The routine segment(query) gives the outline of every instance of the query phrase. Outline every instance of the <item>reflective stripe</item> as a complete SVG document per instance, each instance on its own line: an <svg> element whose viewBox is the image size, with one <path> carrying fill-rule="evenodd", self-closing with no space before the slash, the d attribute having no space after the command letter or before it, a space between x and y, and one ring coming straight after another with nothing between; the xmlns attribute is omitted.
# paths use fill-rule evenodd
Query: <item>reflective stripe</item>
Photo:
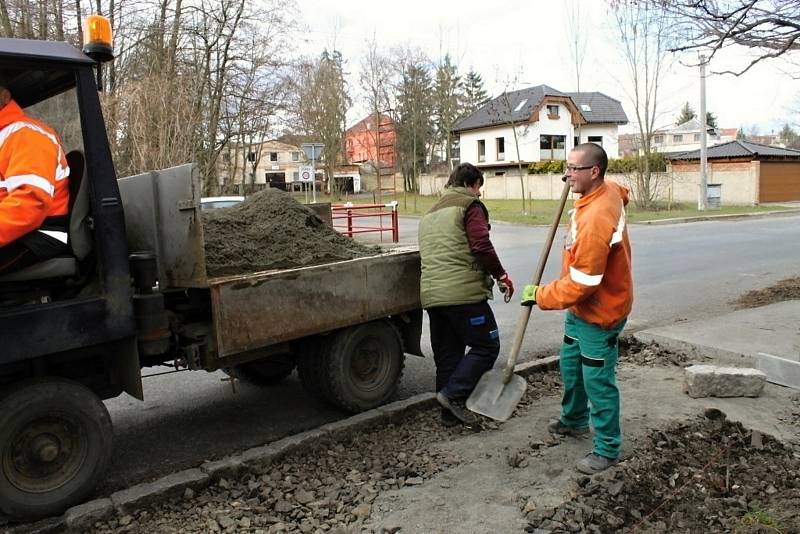
<svg viewBox="0 0 800 534"><path fill-rule="evenodd" d="M56 239L66 244L68 241L68 236L67 232L58 231L38 230L40 232Z"/></svg>
<svg viewBox="0 0 800 534"><path fill-rule="evenodd" d="M52 134L35 124L23 121L19 121L10 124L0 131L0 148L5 142L9 136L23 128L29 128L47 137L58 149L56 167L56 181L63 180L69 176L69 167L60 165L63 157L62 149L55 135Z"/></svg>
<svg viewBox="0 0 800 534"><path fill-rule="evenodd" d="M612 246L617 243L622 241L623 237L623 233L625 228L625 217L626 217L624 208L623 208L615 231L612 235L611 240L608 246Z"/></svg>
<svg viewBox="0 0 800 534"><path fill-rule="evenodd" d="M52 197L55 189L53 185L45 178L34 174L28 174L26 175L18 175L9 177L4 180L0 180L0 188L4 188L11 192L23 185L30 185L39 188L46 192Z"/></svg>
<svg viewBox="0 0 800 534"><path fill-rule="evenodd" d="M600 284L603 278L603 274L597 275L592 275L586 274L570 266L570 277L573 281L586 286L596 286Z"/></svg>
<svg viewBox="0 0 800 534"><path fill-rule="evenodd" d="M573 208L569 210L570 219L570 223L571 243L574 243L577 239L577 227L576 212L577 210Z"/></svg>

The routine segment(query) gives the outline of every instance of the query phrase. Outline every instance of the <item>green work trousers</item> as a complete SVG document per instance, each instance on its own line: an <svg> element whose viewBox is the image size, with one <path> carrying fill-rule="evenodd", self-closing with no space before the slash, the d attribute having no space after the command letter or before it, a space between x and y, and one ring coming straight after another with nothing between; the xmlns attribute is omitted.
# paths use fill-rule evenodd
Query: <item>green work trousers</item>
<svg viewBox="0 0 800 534"><path fill-rule="evenodd" d="M616 381L616 369L618 357L618 337L627 319L607 330L585 321L568 311L565 322L565 334L560 353L560 368L565 390L562 400L561 423L572 428L586 428L590 420L594 429L593 452L613 460L619 456L622 440L620 425L620 396Z"/></svg>

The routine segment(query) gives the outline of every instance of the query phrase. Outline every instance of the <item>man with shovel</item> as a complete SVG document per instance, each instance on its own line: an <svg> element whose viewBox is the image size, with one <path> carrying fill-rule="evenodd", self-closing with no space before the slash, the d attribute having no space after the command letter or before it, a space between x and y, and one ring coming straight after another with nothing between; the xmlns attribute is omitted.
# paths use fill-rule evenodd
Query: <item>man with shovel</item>
<svg viewBox="0 0 800 534"><path fill-rule="evenodd" d="M489 237L488 211L479 198L484 179L482 172L470 163L462 163L451 173L443 195L421 220L419 228L419 241L421 261L421 301L429 316L431 341L436 367L436 381L437 401L442 405L442 422L447 425L462 423L475 424L478 418L465 408L463 402L470 394L481 376L493 366L500 349L498 326L487 300L492 298L492 277L496 279L505 293L507 303L513 293L513 283L500 262Z"/></svg>
<svg viewBox="0 0 800 534"><path fill-rule="evenodd" d="M580 195L570 213L571 218L563 253L561 278L543 286L531 285L524 287L521 304L530 306L536 304L543 310L567 310L564 337L560 352L560 366L564 389L560 419L548 425L550 432L561 435L580 436L588 434L590 418L595 433L592 452L578 462L576 468L586 474L598 473L617 463L622 440L619 420L620 410L620 397L615 375L618 356L618 337L631 310L633 298L630 245L625 220L625 206L628 201L628 190L617 184L603 180L609 161L603 148L591 142L576 146L568 155L566 178L572 192Z"/></svg>

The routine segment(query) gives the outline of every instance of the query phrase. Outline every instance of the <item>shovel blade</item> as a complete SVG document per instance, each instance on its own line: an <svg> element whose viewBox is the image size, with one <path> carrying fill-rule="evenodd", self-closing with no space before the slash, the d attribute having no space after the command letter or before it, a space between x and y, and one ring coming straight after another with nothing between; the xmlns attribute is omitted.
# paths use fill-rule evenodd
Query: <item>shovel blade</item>
<svg viewBox="0 0 800 534"><path fill-rule="evenodd" d="M527 386L526 380L519 376L514 374L508 384L503 384L503 370L490 370L482 376L466 403L466 407L474 412L499 421L505 421L509 419L526 390Z"/></svg>

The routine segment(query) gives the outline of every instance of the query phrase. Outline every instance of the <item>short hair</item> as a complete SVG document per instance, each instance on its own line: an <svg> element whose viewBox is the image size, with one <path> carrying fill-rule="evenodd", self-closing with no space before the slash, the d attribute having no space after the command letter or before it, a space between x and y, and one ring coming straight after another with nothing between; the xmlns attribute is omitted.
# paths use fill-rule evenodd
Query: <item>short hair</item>
<svg viewBox="0 0 800 534"><path fill-rule="evenodd" d="M476 167L470 163L461 163L450 174L446 187L472 187L476 182L480 182L480 185L483 185L484 181L483 173Z"/></svg>
<svg viewBox="0 0 800 534"><path fill-rule="evenodd" d="M604 149L599 145L595 143L584 143L576 146L574 150L579 151L587 156L590 161L586 162L592 165L597 165L600 170L601 177L604 177L608 166L608 157Z"/></svg>

